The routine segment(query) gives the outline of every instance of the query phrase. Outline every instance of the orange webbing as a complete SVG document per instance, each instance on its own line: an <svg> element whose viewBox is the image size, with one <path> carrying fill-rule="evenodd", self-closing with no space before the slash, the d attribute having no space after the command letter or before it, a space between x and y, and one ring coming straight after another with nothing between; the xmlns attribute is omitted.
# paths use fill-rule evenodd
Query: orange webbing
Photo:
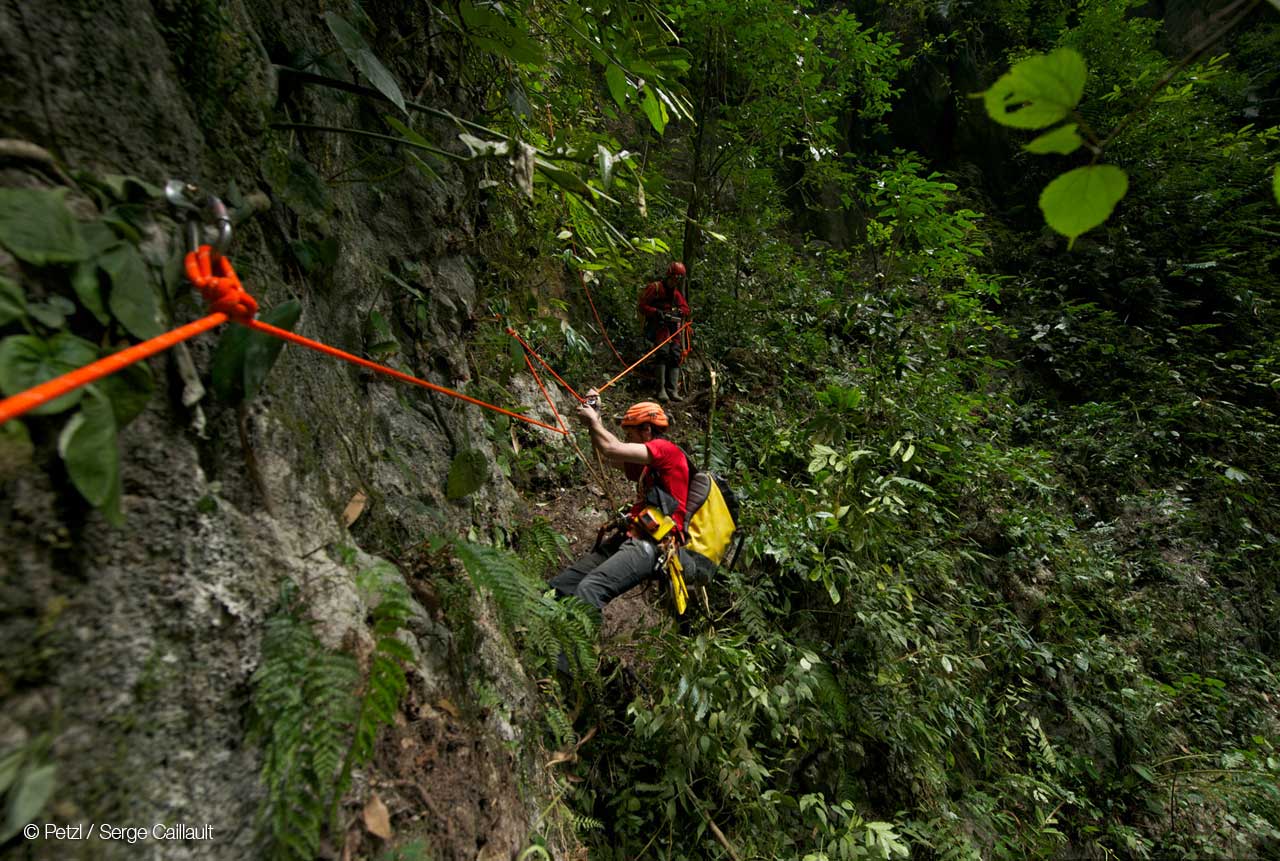
<svg viewBox="0 0 1280 861"><path fill-rule="evenodd" d="M681 355L681 365L685 361L692 350L692 327L690 322L688 325L683 338L683 347Z"/></svg>
<svg viewBox="0 0 1280 861"><path fill-rule="evenodd" d="M691 323L687 322L630 366L597 389L597 393L601 393L627 374L660 349L660 348L690 327Z"/></svg>
<svg viewBox="0 0 1280 861"><path fill-rule="evenodd" d="M625 365L625 361L610 340L605 327L595 306L592 295L587 285L587 281L583 272L579 270L580 282L587 297L592 311L601 333L606 343L619 361L619 363Z"/></svg>
<svg viewBox="0 0 1280 861"><path fill-rule="evenodd" d="M249 320L242 323L250 328L267 333L286 341L300 345L385 375L462 400L548 430L564 435L567 431L542 423L528 417L479 400L455 391L401 372L285 330L257 320Z"/></svg>
<svg viewBox="0 0 1280 861"><path fill-rule="evenodd" d="M535 380L539 386L546 401L556 419L558 427L567 434L567 427L563 419L558 412L546 388L527 354L524 356L526 364Z"/></svg>
<svg viewBox="0 0 1280 861"><path fill-rule="evenodd" d="M527 354L532 354L545 369L571 394L581 403L585 403L585 399L581 396L550 367L531 346L527 344L521 336L512 328L508 327L506 331L518 341L526 351ZM535 378L538 376L535 371Z"/></svg>
<svg viewBox="0 0 1280 861"><path fill-rule="evenodd" d="M217 312L181 327L123 350L0 401L0 425L76 389L172 347L181 342L218 326L227 321L226 313Z"/></svg>

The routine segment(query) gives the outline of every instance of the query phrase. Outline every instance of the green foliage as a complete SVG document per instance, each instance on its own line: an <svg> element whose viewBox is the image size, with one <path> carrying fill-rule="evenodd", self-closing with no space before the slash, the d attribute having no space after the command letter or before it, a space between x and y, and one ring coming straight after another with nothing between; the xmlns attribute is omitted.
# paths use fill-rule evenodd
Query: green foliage
<svg viewBox="0 0 1280 861"><path fill-rule="evenodd" d="M446 498L455 500L468 496L484 485L489 476L489 461L484 452L478 449L468 449L458 453L451 464L447 479Z"/></svg>
<svg viewBox="0 0 1280 861"><path fill-rule="evenodd" d="M1074 50L1065 48L1048 54L1029 57L1014 66L982 94L988 115L1001 124L1022 129L1038 129L1045 128L1070 115L1084 94L1087 72L1084 59Z"/></svg>
<svg viewBox="0 0 1280 861"><path fill-rule="evenodd" d="M24 744L0 754L0 797L4 797L4 815L0 823L0 843L6 842L18 835L23 828L41 814L56 787L57 766L48 762L50 738L42 735Z"/></svg>
<svg viewBox="0 0 1280 861"><path fill-rule="evenodd" d="M358 31L342 17L334 12L327 12L325 16L325 21L345 55L366 78L385 96L402 111L406 111L405 100L394 77L373 52Z"/></svg>
<svg viewBox="0 0 1280 861"><path fill-rule="evenodd" d="M1128 188L1128 178L1124 171L1111 165L1100 165L1075 169L1059 176L1045 187L1040 197L1040 206L1050 227L1069 238L1069 247L1078 236L1103 223L1109 218L1115 206L1124 196Z"/></svg>
<svg viewBox="0 0 1280 861"><path fill-rule="evenodd" d="M138 226L148 215L135 201L153 198L157 190L133 178L83 176L83 190L99 200L104 211L98 219L82 221L73 217L66 201L68 190L0 189L0 243L26 264L21 282L0 277L0 329L24 331L0 339L0 391L9 397L82 367L115 350L112 341L122 336L151 337L162 329L161 299L152 270L135 245L142 238ZM43 418L77 408L57 434L59 452L73 486L113 524L122 523L117 432L143 411L155 388L152 374L145 365L137 365L87 387L75 390L30 411L28 421L41 432L56 432Z"/></svg>
<svg viewBox="0 0 1280 861"><path fill-rule="evenodd" d="M280 610L266 621L262 662L253 675L250 734L263 745L264 758L261 778L268 792L261 813L261 825L279 858L313 858L325 832L338 841L344 836L336 820L338 807L350 787L352 771L371 760L379 729L392 723L408 685L403 664L414 656L398 636L410 616L408 591L393 568L375 566L356 578L374 605L372 610L374 649L365 674L354 656L324 648L304 617L292 583L283 588Z"/></svg>
<svg viewBox="0 0 1280 861"><path fill-rule="evenodd" d="M211 373L214 390L219 398L233 404L250 401L257 393L285 345L284 341L271 335L233 324L224 331L214 352ZM291 331L301 316L301 304L296 300L288 300L259 315L261 322Z"/></svg>

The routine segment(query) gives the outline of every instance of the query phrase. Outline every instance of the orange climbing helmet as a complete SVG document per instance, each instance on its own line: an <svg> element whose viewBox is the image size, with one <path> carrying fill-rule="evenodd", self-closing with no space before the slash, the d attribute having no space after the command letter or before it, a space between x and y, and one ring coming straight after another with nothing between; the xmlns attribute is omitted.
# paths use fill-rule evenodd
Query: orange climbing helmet
<svg viewBox="0 0 1280 861"><path fill-rule="evenodd" d="M628 409L621 422L622 427L637 426L648 423L660 428L666 428L669 424L668 418L661 406L654 402L645 401L637 403Z"/></svg>
<svg viewBox="0 0 1280 861"><path fill-rule="evenodd" d="M675 261L670 264L666 273L666 277L669 278L676 276L684 277L687 271L685 265L679 261Z"/></svg>

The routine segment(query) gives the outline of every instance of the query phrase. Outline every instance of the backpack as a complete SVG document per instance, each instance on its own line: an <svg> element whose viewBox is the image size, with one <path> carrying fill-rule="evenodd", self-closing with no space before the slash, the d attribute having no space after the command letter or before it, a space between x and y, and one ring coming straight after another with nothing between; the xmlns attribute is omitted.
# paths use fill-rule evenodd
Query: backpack
<svg viewBox="0 0 1280 861"><path fill-rule="evenodd" d="M682 616L688 604L688 582L700 586L710 582L711 576L725 557L732 542L739 510L737 496L728 485L708 472L699 471L691 475L686 505L687 519L687 541L667 558L666 568L672 584L672 594L677 614Z"/></svg>

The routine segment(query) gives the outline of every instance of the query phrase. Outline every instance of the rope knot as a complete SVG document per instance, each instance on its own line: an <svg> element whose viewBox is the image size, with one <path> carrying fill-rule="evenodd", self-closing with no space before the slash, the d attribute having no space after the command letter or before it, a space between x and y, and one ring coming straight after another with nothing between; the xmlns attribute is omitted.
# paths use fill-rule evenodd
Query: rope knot
<svg viewBox="0 0 1280 861"><path fill-rule="evenodd" d="M256 300L245 291L228 258L220 255L214 261L210 245L202 245L195 251L188 254L185 259L185 269L188 279L200 292L211 311L225 313L228 317L240 321L245 321L253 318L258 308Z"/></svg>

